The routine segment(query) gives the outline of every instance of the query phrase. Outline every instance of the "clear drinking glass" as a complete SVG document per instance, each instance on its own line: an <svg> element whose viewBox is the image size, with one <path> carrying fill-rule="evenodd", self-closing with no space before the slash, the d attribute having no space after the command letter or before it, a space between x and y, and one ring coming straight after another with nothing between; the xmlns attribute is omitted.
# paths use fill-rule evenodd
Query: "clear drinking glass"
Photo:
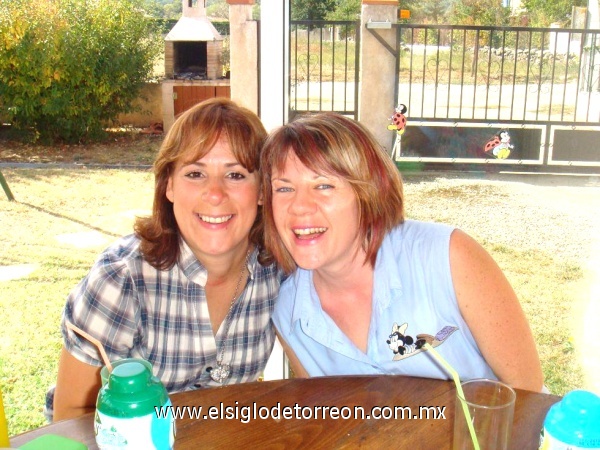
<svg viewBox="0 0 600 450"><path fill-rule="evenodd" d="M475 379L461 383L464 398L457 392L455 411L454 433L453 450L475 449L472 435L466 420L462 402L468 407L477 441L481 450L503 450L508 448L512 427L516 394L510 386L498 381L486 379Z"/></svg>

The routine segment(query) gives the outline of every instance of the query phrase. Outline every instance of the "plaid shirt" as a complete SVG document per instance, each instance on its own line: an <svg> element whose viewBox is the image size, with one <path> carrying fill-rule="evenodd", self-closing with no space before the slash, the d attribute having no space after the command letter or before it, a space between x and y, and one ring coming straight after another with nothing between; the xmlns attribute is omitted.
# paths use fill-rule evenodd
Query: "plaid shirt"
<svg viewBox="0 0 600 450"><path fill-rule="evenodd" d="M62 330L65 347L76 358L91 365L104 365L95 346L66 328L65 322L69 321L102 342L110 361L131 357L147 359L153 366L154 374L160 378L169 392L220 385L211 380L208 370L216 365L217 356L224 344L223 363L231 365L231 374L224 384L238 383L256 380L263 371L274 345L274 329L270 321L283 273L274 265L265 268L257 262L257 249L252 253L248 265L250 280L215 336L212 331L205 290L208 273L186 244L182 243L180 260L168 271L157 270L145 261L139 250L139 238L131 235L121 239L103 252L88 274L69 295L63 315ZM231 318L232 322L228 334L226 322Z"/></svg>

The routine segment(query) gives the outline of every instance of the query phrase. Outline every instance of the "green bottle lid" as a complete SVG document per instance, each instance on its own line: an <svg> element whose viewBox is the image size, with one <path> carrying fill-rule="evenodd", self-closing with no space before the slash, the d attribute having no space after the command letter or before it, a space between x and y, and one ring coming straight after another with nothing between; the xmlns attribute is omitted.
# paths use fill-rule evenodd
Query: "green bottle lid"
<svg viewBox="0 0 600 450"><path fill-rule="evenodd" d="M168 395L164 387L158 378L154 377L148 368L139 362L133 361L115 366L109 377L108 383L100 389L97 401L97 410L110 417L129 418L138 417L154 413L154 408L162 406L168 402Z"/></svg>

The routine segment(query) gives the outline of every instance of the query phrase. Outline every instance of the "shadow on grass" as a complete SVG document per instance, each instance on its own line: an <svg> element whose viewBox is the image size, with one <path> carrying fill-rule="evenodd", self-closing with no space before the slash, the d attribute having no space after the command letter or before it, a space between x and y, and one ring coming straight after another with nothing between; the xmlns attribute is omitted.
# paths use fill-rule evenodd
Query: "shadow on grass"
<svg viewBox="0 0 600 450"><path fill-rule="evenodd" d="M84 226L88 228L99 232L103 234L118 238L122 236L121 234L117 234L100 228L77 219L54 212L41 207L24 202L17 201L15 200L16 203L20 204L57 218L64 219L71 222Z"/></svg>

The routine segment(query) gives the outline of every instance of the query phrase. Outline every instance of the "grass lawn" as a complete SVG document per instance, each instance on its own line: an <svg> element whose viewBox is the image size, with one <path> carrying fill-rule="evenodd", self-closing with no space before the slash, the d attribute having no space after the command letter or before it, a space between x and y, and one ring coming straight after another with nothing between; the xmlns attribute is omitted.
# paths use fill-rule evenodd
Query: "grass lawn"
<svg viewBox="0 0 600 450"><path fill-rule="evenodd" d="M153 184L153 176L147 171L133 170L36 169L32 170L3 170L17 202L0 201L0 246L2 250L0 266L25 265L24 269L32 270L28 276L0 282L0 315L5 318L0 331L0 385L3 392L11 435L43 424L41 409L46 388L55 382L61 339L59 323L66 296L87 272L101 250L118 236L131 232L133 219L136 214L147 214L151 207Z"/></svg>
<svg viewBox="0 0 600 450"><path fill-rule="evenodd" d="M55 380L61 340L59 323L66 296L86 273L97 256L116 237L130 233L134 217L150 211L153 192L153 176L148 168L107 169L93 166L94 161L138 165L150 163L160 141L157 137L131 140L125 136L122 141L106 146L96 146L94 151L80 146L37 150L0 141L0 160L80 162L88 165L76 168L1 168L17 201L10 203L0 191L0 266L11 266L23 271L22 276L0 278L0 316L4 318L0 333L0 382L11 435L43 425L42 409L45 391ZM585 274L585 252L571 246L567 229L590 233L597 231L584 210L580 216L537 202L534 194L550 198L542 186L534 186L532 191L524 190L521 182L460 179L431 176L405 179L408 217L454 223L479 239L498 261L515 287L535 334L547 383L553 393L560 394L584 385L584 376L578 359L577 342L568 321L578 300L576 287ZM600 206L600 188L595 188L593 202L590 207ZM563 240L552 247L547 242L560 236ZM580 246L589 247L589 241L579 238ZM574 191L560 191L565 196L575 195ZM553 230L543 232L549 221ZM523 233L516 240L517 229Z"/></svg>

